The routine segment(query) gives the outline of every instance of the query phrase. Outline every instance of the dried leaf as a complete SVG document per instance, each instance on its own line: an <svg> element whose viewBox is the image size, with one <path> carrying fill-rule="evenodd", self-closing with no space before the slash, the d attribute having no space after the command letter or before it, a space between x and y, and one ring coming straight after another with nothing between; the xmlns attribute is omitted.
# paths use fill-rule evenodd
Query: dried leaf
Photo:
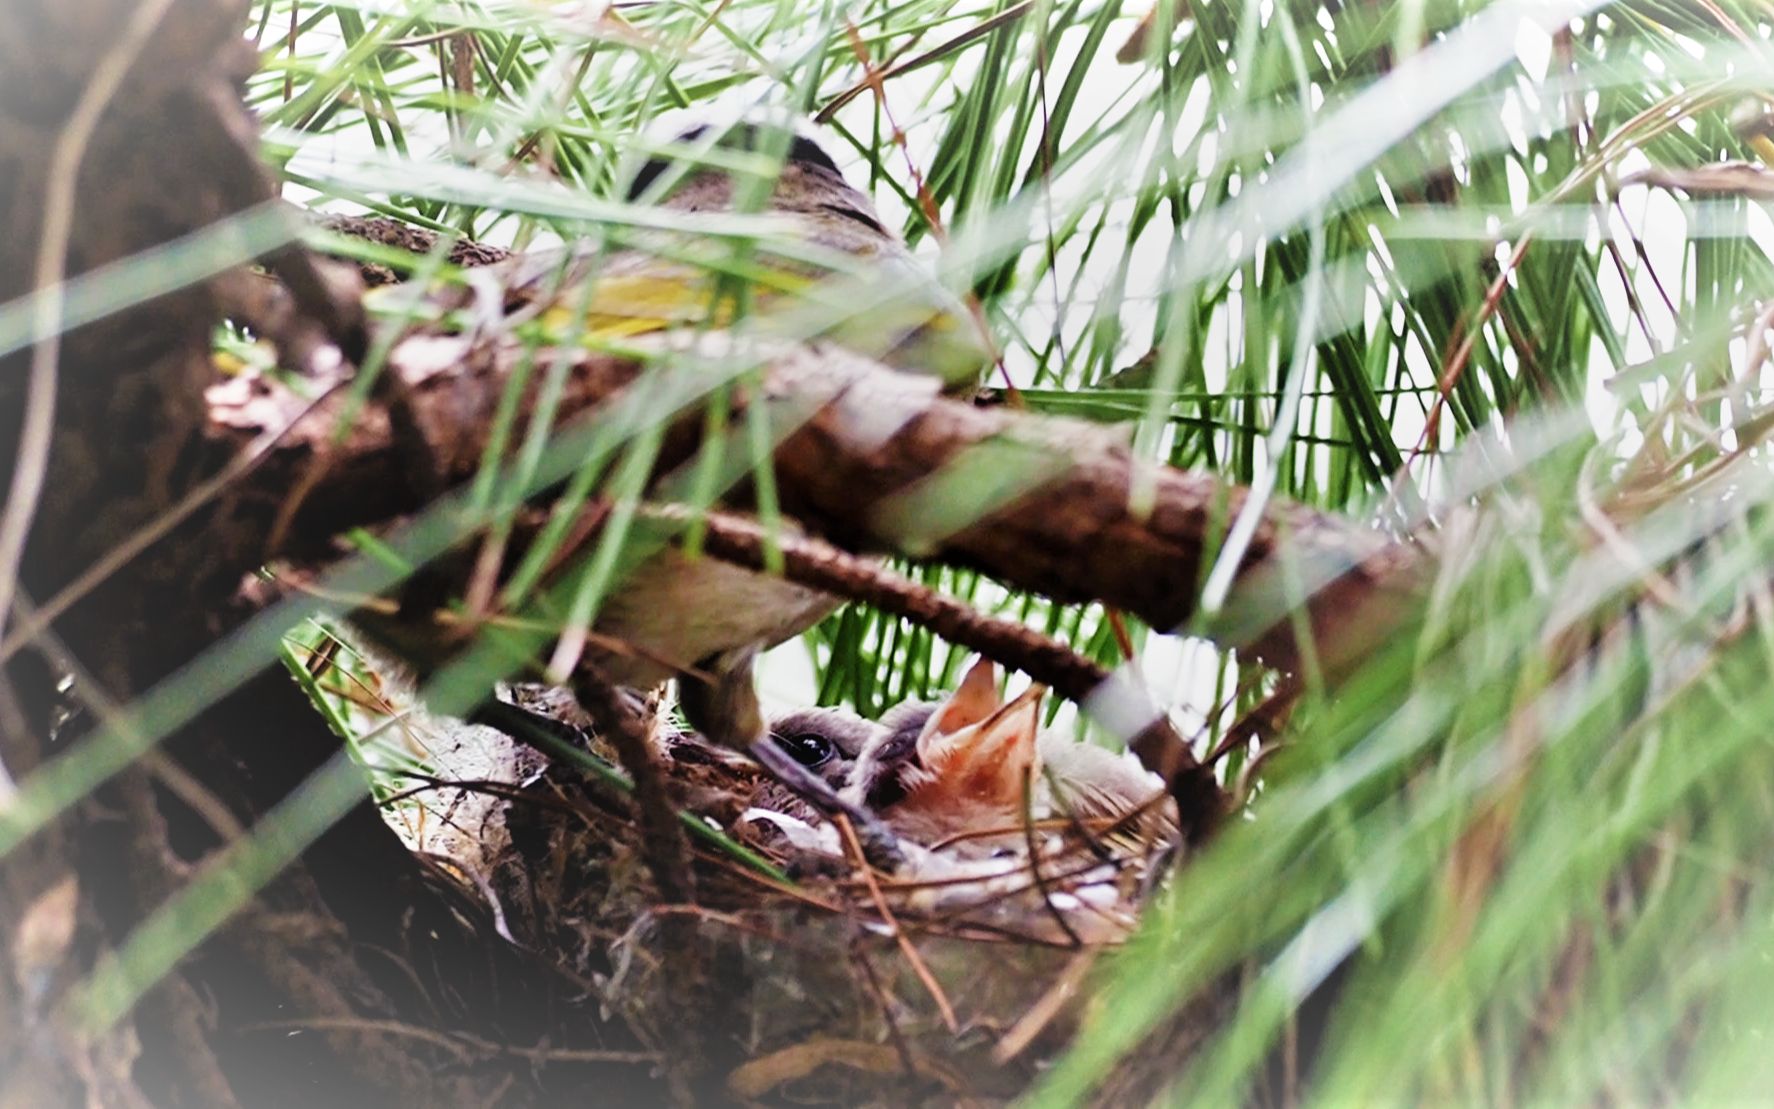
<svg viewBox="0 0 1774 1109"><path fill-rule="evenodd" d="M836 1065L876 1074L889 1074L902 1069L902 1060L890 1046L855 1040L816 1037L747 1062L733 1071L727 1079L728 1091L738 1099L758 1099L784 1083L804 1078L823 1066Z"/></svg>
<svg viewBox="0 0 1774 1109"><path fill-rule="evenodd" d="M11 949L15 979L26 993L34 997L41 996L72 942L77 924L78 884L76 877L70 874L37 896L27 908L12 936Z"/></svg>

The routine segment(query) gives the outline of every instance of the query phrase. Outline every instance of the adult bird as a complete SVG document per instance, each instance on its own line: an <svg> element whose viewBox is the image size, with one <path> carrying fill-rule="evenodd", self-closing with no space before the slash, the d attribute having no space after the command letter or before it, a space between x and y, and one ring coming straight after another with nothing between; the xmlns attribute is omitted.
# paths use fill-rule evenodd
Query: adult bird
<svg viewBox="0 0 1774 1109"><path fill-rule="evenodd" d="M989 349L962 303L933 279L886 226L867 197L849 185L828 153L811 138L741 123L722 133L704 125L682 132L675 145L701 158L650 158L629 183L628 198L687 213L730 213L747 201L784 223L786 234L758 242L746 258L757 277L747 288L747 309L764 330L783 319L900 370L936 375L946 385L973 384L989 359ZM598 629L639 649L634 655L605 661L617 680L640 686L661 678L659 659L678 665L680 706L690 726L709 739L749 751L783 781L823 810L843 810L866 829L875 828L867 806L842 803L829 783L770 743L753 685L753 660L759 652L805 630L835 608L837 600L779 578L708 559L691 559L668 547L639 568L607 602ZM588 328L630 334L660 326L705 327L732 323L731 276L709 262L733 254L733 245L700 240L697 258L668 258L637 248L601 264ZM777 171L761 184L742 175L747 168ZM784 251L783 241L812 249Z"/></svg>
<svg viewBox="0 0 1774 1109"><path fill-rule="evenodd" d="M933 375L947 388L975 383L991 352L972 315L918 263L865 197L845 180L834 159L809 136L743 122L730 128L692 127L638 169L627 184L626 198L645 207L618 251L598 241L512 261L503 281L507 309L528 312L555 341L632 342L645 335L719 330L831 341L900 370ZM621 578L606 591L580 655L616 684L645 690L677 676L680 707L692 728L710 740L748 752L821 809L846 811L862 825L873 827L866 805L842 803L830 784L772 743L752 684L755 655L807 629L837 607L837 599L769 574L683 553L670 542L678 528L642 517L633 520ZM413 628L390 635L410 607L436 611L436 604L408 605L391 620L365 612L353 618L410 659ZM440 594L435 579L416 592L430 602ZM762 217L762 224L733 218L748 213ZM748 234L724 234L729 224Z"/></svg>
<svg viewBox="0 0 1774 1109"><path fill-rule="evenodd" d="M622 234L629 245L613 252L601 241L521 257L506 284L507 299L539 298L551 305L544 318L558 326L577 321L588 339L605 341L669 330L744 327L797 339L821 337L897 369L936 376L949 388L969 388L992 357L991 345L962 301L940 283L885 224L869 198L848 183L834 160L811 136L743 121L724 129L705 124L690 127L637 170L625 189L628 202L646 206L655 217ZM581 302L570 291L592 281L591 297ZM761 218L753 224L732 220L747 215Z"/></svg>

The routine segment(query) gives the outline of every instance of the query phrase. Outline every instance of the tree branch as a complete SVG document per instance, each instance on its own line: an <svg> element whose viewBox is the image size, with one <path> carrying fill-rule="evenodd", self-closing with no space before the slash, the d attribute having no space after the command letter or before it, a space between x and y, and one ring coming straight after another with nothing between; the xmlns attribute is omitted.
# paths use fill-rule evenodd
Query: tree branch
<svg viewBox="0 0 1774 1109"><path fill-rule="evenodd" d="M1099 426L939 398L929 383L822 344L784 345L769 350L762 387L735 403L768 405L780 435L775 461L781 503L811 529L851 551L886 551L976 569L1008 584L1068 602L1100 601L1136 614L1159 630L1188 630L1287 670L1300 662L1296 625L1311 630L1310 649L1333 675L1355 664L1411 617L1425 584L1425 566L1417 551L1343 518L1283 502L1270 504L1246 555L1228 606L1211 620L1194 622L1200 576L1246 492L1211 475L1189 473L1138 461L1115 431ZM411 425L439 470L418 479L404 470L413 455L398 448L387 412L371 404L334 446L343 397L304 417L237 494L237 504L266 510L305 474L310 479L282 546L263 555L315 556L342 529L377 524L424 507L423 489L465 482L479 467L504 385L523 351L515 345L425 335L397 344L388 368L403 379ZM576 353L558 410L557 435L634 399L641 374L660 392L659 375L686 372L596 353ZM234 452L292 417L302 401L275 386L257 381L216 397L211 406L211 447ZM699 444L700 412L686 406L666 436L657 467L663 473L691 458ZM243 506L232 543L264 542ZM689 353L718 360L719 335ZM679 393L692 400L705 390L689 383Z"/></svg>
<svg viewBox="0 0 1774 1109"><path fill-rule="evenodd" d="M1021 622L999 618L820 541L791 535L768 537L780 547L784 577L913 621L948 641L974 650L1026 674L1082 706L1104 691L1145 700L1145 692L1125 689L1108 669ZM1123 737L1148 769L1172 785L1179 806L1179 822L1187 839L1200 840L1227 810L1225 796L1164 712L1147 703L1116 706L1142 722L1137 731ZM767 568L767 536L760 524L721 512L703 515L702 545L708 554L761 572ZM688 521L688 513L666 510L672 518Z"/></svg>

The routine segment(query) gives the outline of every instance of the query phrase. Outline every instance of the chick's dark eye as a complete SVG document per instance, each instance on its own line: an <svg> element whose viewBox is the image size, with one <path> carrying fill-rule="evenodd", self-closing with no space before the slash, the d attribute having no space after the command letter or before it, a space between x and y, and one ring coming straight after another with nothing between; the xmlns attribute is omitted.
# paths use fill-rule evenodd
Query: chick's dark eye
<svg viewBox="0 0 1774 1109"><path fill-rule="evenodd" d="M810 768L818 767L829 761L834 756L834 746L827 737L814 733L794 733L786 735L775 735L775 741L799 763Z"/></svg>

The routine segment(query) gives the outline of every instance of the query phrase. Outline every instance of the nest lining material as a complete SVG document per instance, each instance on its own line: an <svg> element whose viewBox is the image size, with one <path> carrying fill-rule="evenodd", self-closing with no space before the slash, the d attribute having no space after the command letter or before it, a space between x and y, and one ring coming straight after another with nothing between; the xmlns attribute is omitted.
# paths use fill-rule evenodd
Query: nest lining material
<svg viewBox="0 0 1774 1109"><path fill-rule="evenodd" d="M583 984L604 1013L621 1016L645 1041L682 1056L684 1035L700 1036L699 1057L733 1097L770 1100L905 1103L910 1078L938 1097L1010 1098L1067 1039L1081 1014L1074 987L1096 951L1126 938L1144 901L1175 855L1175 825L1154 777L1149 798L1118 813L1089 812L1060 784L1027 777L1008 820L949 830L924 820L914 840L901 828L905 865L889 876L862 867L857 843L749 762L673 727L654 701L653 736L661 767L682 810L725 840L692 836L695 905L662 906L638 844L641 829L609 756L568 694L527 685L505 691L507 700L578 731L585 749L575 758L549 757L495 729L412 713L443 783L421 791L391 821L414 849L437 861L486 903L496 932ZM1058 737L1042 738L1043 754L1077 745Z"/></svg>

